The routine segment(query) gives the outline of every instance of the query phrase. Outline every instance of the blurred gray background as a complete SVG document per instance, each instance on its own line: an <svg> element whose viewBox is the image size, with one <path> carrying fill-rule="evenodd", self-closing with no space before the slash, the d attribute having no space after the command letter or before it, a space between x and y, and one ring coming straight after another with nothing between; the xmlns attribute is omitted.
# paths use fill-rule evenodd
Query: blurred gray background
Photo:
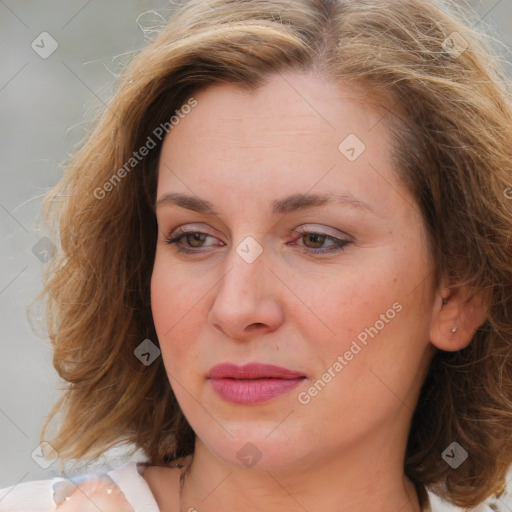
<svg viewBox="0 0 512 512"><path fill-rule="evenodd" d="M166 0L38 0L0 0L0 233L1 241L0 300L1 330L0 361L0 488L26 481L54 476L59 472L58 461L45 468L38 457L39 434L44 418L57 398L59 381L52 365L49 342L34 335L27 320L26 308L40 288L47 247L43 233L33 230L42 197L55 185L62 173L60 166L83 136L98 108L108 101L119 65L147 43L148 30L162 20L157 13L167 16L173 5ZM512 47L512 0L486 0L470 2L479 14L481 27L498 34L507 47ZM123 452L112 452L101 463L111 467L124 458Z"/></svg>

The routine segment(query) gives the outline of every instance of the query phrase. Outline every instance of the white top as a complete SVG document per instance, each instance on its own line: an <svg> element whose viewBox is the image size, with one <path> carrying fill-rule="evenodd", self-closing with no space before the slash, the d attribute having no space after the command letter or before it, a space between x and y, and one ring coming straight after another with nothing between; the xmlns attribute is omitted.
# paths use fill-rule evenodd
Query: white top
<svg viewBox="0 0 512 512"><path fill-rule="evenodd" d="M0 512L52 512L57 510L57 506L67 498L73 498L72 494L77 490L77 484L83 487L84 482L89 485L85 493L90 489L94 492L101 488L108 492L117 488L125 497L127 504L126 512L160 512L157 504L149 487L139 471L139 466L135 461L131 461L103 475L93 476L89 475L68 479L57 477L51 479L28 482L0 490Z"/></svg>
<svg viewBox="0 0 512 512"><path fill-rule="evenodd" d="M23 483L0 490L0 512L54 512L67 499L81 498L86 500L96 492L102 492L102 499L107 497L105 493L123 496L127 506L123 509L115 508L119 512L159 512L158 506L150 489L142 475L137 462L130 461L119 467L110 471L103 475L85 475L75 478L68 479L57 477L50 479ZM487 504L483 504L471 510L475 512L510 512L512 508L512 498L508 495L499 500L493 502L493 509ZM430 506L425 507L424 512L462 512L462 509L449 505L436 496L429 493ZM82 492L77 490L78 484ZM65 510L65 505L61 508Z"/></svg>

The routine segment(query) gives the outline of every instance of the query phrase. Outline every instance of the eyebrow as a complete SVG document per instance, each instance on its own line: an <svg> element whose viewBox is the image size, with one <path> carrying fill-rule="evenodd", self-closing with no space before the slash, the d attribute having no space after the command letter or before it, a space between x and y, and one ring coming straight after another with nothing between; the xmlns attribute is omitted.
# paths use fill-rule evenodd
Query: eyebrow
<svg viewBox="0 0 512 512"><path fill-rule="evenodd" d="M366 210L374 214L377 214L368 204L349 193L338 194L330 193L323 193L321 194L295 194L279 199L272 201L271 205L273 214L286 214L301 210L329 204L339 204L348 206L362 210ZM198 212L202 214L218 215L212 204L208 201L195 196L179 193L166 193L156 201L156 208L163 206L177 206Z"/></svg>

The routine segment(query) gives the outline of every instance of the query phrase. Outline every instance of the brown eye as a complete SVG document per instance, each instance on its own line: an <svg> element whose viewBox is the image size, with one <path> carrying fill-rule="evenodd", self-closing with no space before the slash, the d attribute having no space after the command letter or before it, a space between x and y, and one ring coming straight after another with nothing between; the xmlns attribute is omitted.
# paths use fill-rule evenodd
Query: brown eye
<svg viewBox="0 0 512 512"><path fill-rule="evenodd" d="M317 233L308 233L301 236L306 246L313 249L322 247L327 237L326 235L322 235ZM309 241L311 244L306 243L306 240L310 240Z"/></svg>
<svg viewBox="0 0 512 512"><path fill-rule="evenodd" d="M343 251L345 246L349 245L351 241L342 239L324 233L311 231L299 231L300 234L299 243L295 243L301 251L312 254L333 253L339 251Z"/></svg>
<svg viewBox="0 0 512 512"><path fill-rule="evenodd" d="M202 247L202 245L205 241L207 236L209 236L207 234L203 233L196 232L196 233L187 234L185 237L188 245L191 247Z"/></svg>
<svg viewBox="0 0 512 512"><path fill-rule="evenodd" d="M218 244L207 243L209 238L213 243L216 239L207 233L191 231L182 231L178 230L177 235L171 238L166 238L165 243L174 247L179 252L192 254L193 253L199 254L205 252L205 251L198 249L208 249L208 247L218 247Z"/></svg>

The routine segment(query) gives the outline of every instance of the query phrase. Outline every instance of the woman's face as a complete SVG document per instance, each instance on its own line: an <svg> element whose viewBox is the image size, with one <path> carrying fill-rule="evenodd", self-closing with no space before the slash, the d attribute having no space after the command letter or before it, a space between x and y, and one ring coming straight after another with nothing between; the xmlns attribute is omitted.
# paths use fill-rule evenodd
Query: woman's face
<svg viewBox="0 0 512 512"><path fill-rule="evenodd" d="M396 180L391 157L391 140L384 113L366 102L351 89L330 84L313 75L291 72L273 76L256 92L245 92L231 84L212 85L195 95L198 104L175 125L164 141L160 160L157 196L158 240L152 280L152 311L165 366L178 403L201 442L217 459L243 467L257 462L263 468L291 467L300 461L310 464L352 454L357 461L386 457L402 461L409 423L431 355L429 332L434 300L425 234L416 202ZM258 366L240 368L250 363L285 368L289 373ZM238 367L217 367L225 362Z"/></svg>

